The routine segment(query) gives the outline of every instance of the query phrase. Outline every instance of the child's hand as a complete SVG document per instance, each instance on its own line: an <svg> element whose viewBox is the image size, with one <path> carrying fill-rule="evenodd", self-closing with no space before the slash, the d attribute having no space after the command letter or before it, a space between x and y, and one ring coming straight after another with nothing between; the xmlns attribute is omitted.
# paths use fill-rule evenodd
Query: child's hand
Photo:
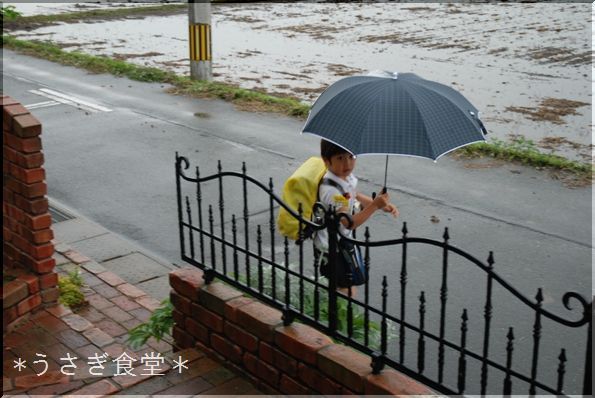
<svg viewBox="0 0 595 398"><path fill-rule="evenodd" d="M378 209L383 209L388 206L389 202L389 197L388 193L379 193L373 200L372 205L376 207Z"/></svg>
<svg viewBox="0 0 595 398"><path fill-rule="evenodd" d="M394 204L390 203L385 207L384 206L383 211L389 213L391 213L395 218L398 217L399 213L398 209Z"/></svg>

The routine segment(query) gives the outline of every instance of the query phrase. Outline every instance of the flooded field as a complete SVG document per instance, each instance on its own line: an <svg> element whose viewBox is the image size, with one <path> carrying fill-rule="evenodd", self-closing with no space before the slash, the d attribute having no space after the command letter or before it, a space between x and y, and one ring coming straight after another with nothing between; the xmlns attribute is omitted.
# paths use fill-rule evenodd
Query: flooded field
<svg viewBox="0 0 595 398"><path fill-rule="evenodd" d="M545 152L552 152L574 159L591 161L592 155L591 99L592 95L591 36L592 5L583 3L532 4L388 3L360 4L271 3L242 5L216 4L212 7L214 79L282 95L291 95L310 103L331 83L343 77L378 69L416 73L425 78L438 81L458 89L480 109L491 136L506 141L519 136L532 140ZM179 15L63 24L10 33L21 38L53 41L65 49L112 57L143 65L154 66L185 74L189 73L187 30L188 15L182 10ZM37 4L15 4L25 14L84 10L88 7L113 7L122 5L110 4Z"/></svg>

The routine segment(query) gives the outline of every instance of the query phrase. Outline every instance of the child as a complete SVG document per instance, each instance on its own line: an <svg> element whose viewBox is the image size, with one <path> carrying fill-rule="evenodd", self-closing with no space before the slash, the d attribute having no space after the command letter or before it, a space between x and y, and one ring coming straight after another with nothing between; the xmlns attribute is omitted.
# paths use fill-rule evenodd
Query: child
<svg viewBox="0 0 595 398"><path fill-rule="evenodd" d="M366 222L374 212L380 209L397 217L399 213L397 207L389 202L389 193L380 193L374 199L356 191L357 179L352 173L355 166L356 157L344 149L326 140L321 140L321 156L328 169L319 186L319 201L328 206L334 206L337 212L344 212L348 214L353 214L352 219L353 223L352 230ZM314 241L315 249L320 256L320 264L323 275L328 258L328 231L324 229L317 233ZM344 225L339 225L340 233L351 238L352 232ZM349 286L343 286L339 282L338 287L341 292L347 294ZM361 211L354 213L356 200L363 206ZM352 294L355 295L355 290L352 286Z"/></svg>

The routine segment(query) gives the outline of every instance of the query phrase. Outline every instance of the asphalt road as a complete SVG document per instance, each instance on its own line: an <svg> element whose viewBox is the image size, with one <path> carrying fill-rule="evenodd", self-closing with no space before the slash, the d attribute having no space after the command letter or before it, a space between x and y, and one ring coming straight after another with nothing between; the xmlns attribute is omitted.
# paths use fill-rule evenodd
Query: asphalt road
<svg viewBox="0 0 595 398"><path fill-rule="evenodd" d="M166 85L136 82L107 75L98 75L25 56L3 49L3 92L29 107L43 125L43 142L50 199L87 217L173 263L180 264L174 161L176 151L190 160L190 176L198 165L202 176L216 172L217 159L222 161L224 170L240 171L242 162L247 162L248 174L265 183L272 177L278 192L286 177L307 157L318 154L318 139L299 135L302 121L275 115L237 111L231 104L220 101L195 99L165 94ZM436 163L424 159L393 157L389 169L389 194L402 213L397 221L384 214L375 216L370 224L372 239L398 238L404 221L408 223L409 235L440 240L445 227L449 227L451 243L483 261L494 250L496 272L531 299L541 286L545 295L544 307L566 319L580 319L579 313L566 310L560 300L567 290L591 297L592 227L591 188L568 189L542 172L526 167L489 161L465 162L446 157ZM470 263L453 259L449 269L448 336L458 342L458 324L463 306L471 312L470 328L478 336L469 338L471 344L481 347L486 276ZM526 371L531 358L533 314L502 288L495 287L493 333L500 340L492 346L493 355L503 359L507 325L514 325L517 345L515 362ZM544 320L544 326L553 328L542 337L541 363L551 363L551 369L538 371L547 380L554 380L560 346L568 348L567 383L575 394L580 391L586 331L564 330ZM416 301L420 291L425 290L429 317L437 314L442 261L439 252L433 253L423 248L411 248L408 281L411 321L415 320ZM394 252L375 252L373 282L386 273L391 285L389 308L398 308L399 258ZM359 157L356 169L362 192L378 191L384 175L384 157ZM268 223L266 198L256 191L250 194L251 222ZM241 184L226 184L226 215L241 214ZM205 200L217 206L216 184L205 187ZM375 288L373 302L379 302L379 290ZM426 320L429 326L437 321Z"/></svg>

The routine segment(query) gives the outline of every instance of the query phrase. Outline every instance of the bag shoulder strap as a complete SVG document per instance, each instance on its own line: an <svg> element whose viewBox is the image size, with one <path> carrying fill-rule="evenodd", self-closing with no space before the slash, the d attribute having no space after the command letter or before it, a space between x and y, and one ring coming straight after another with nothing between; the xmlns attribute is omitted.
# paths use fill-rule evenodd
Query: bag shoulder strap
<svg viewBox="0 0 595 398"><path fill-rule="evenodd" d="M329 178L323 178L320 183L322 185L327 185L332 186L338 189L341 194L344 195L346 193L342 185L335 181Z"/></svg>

